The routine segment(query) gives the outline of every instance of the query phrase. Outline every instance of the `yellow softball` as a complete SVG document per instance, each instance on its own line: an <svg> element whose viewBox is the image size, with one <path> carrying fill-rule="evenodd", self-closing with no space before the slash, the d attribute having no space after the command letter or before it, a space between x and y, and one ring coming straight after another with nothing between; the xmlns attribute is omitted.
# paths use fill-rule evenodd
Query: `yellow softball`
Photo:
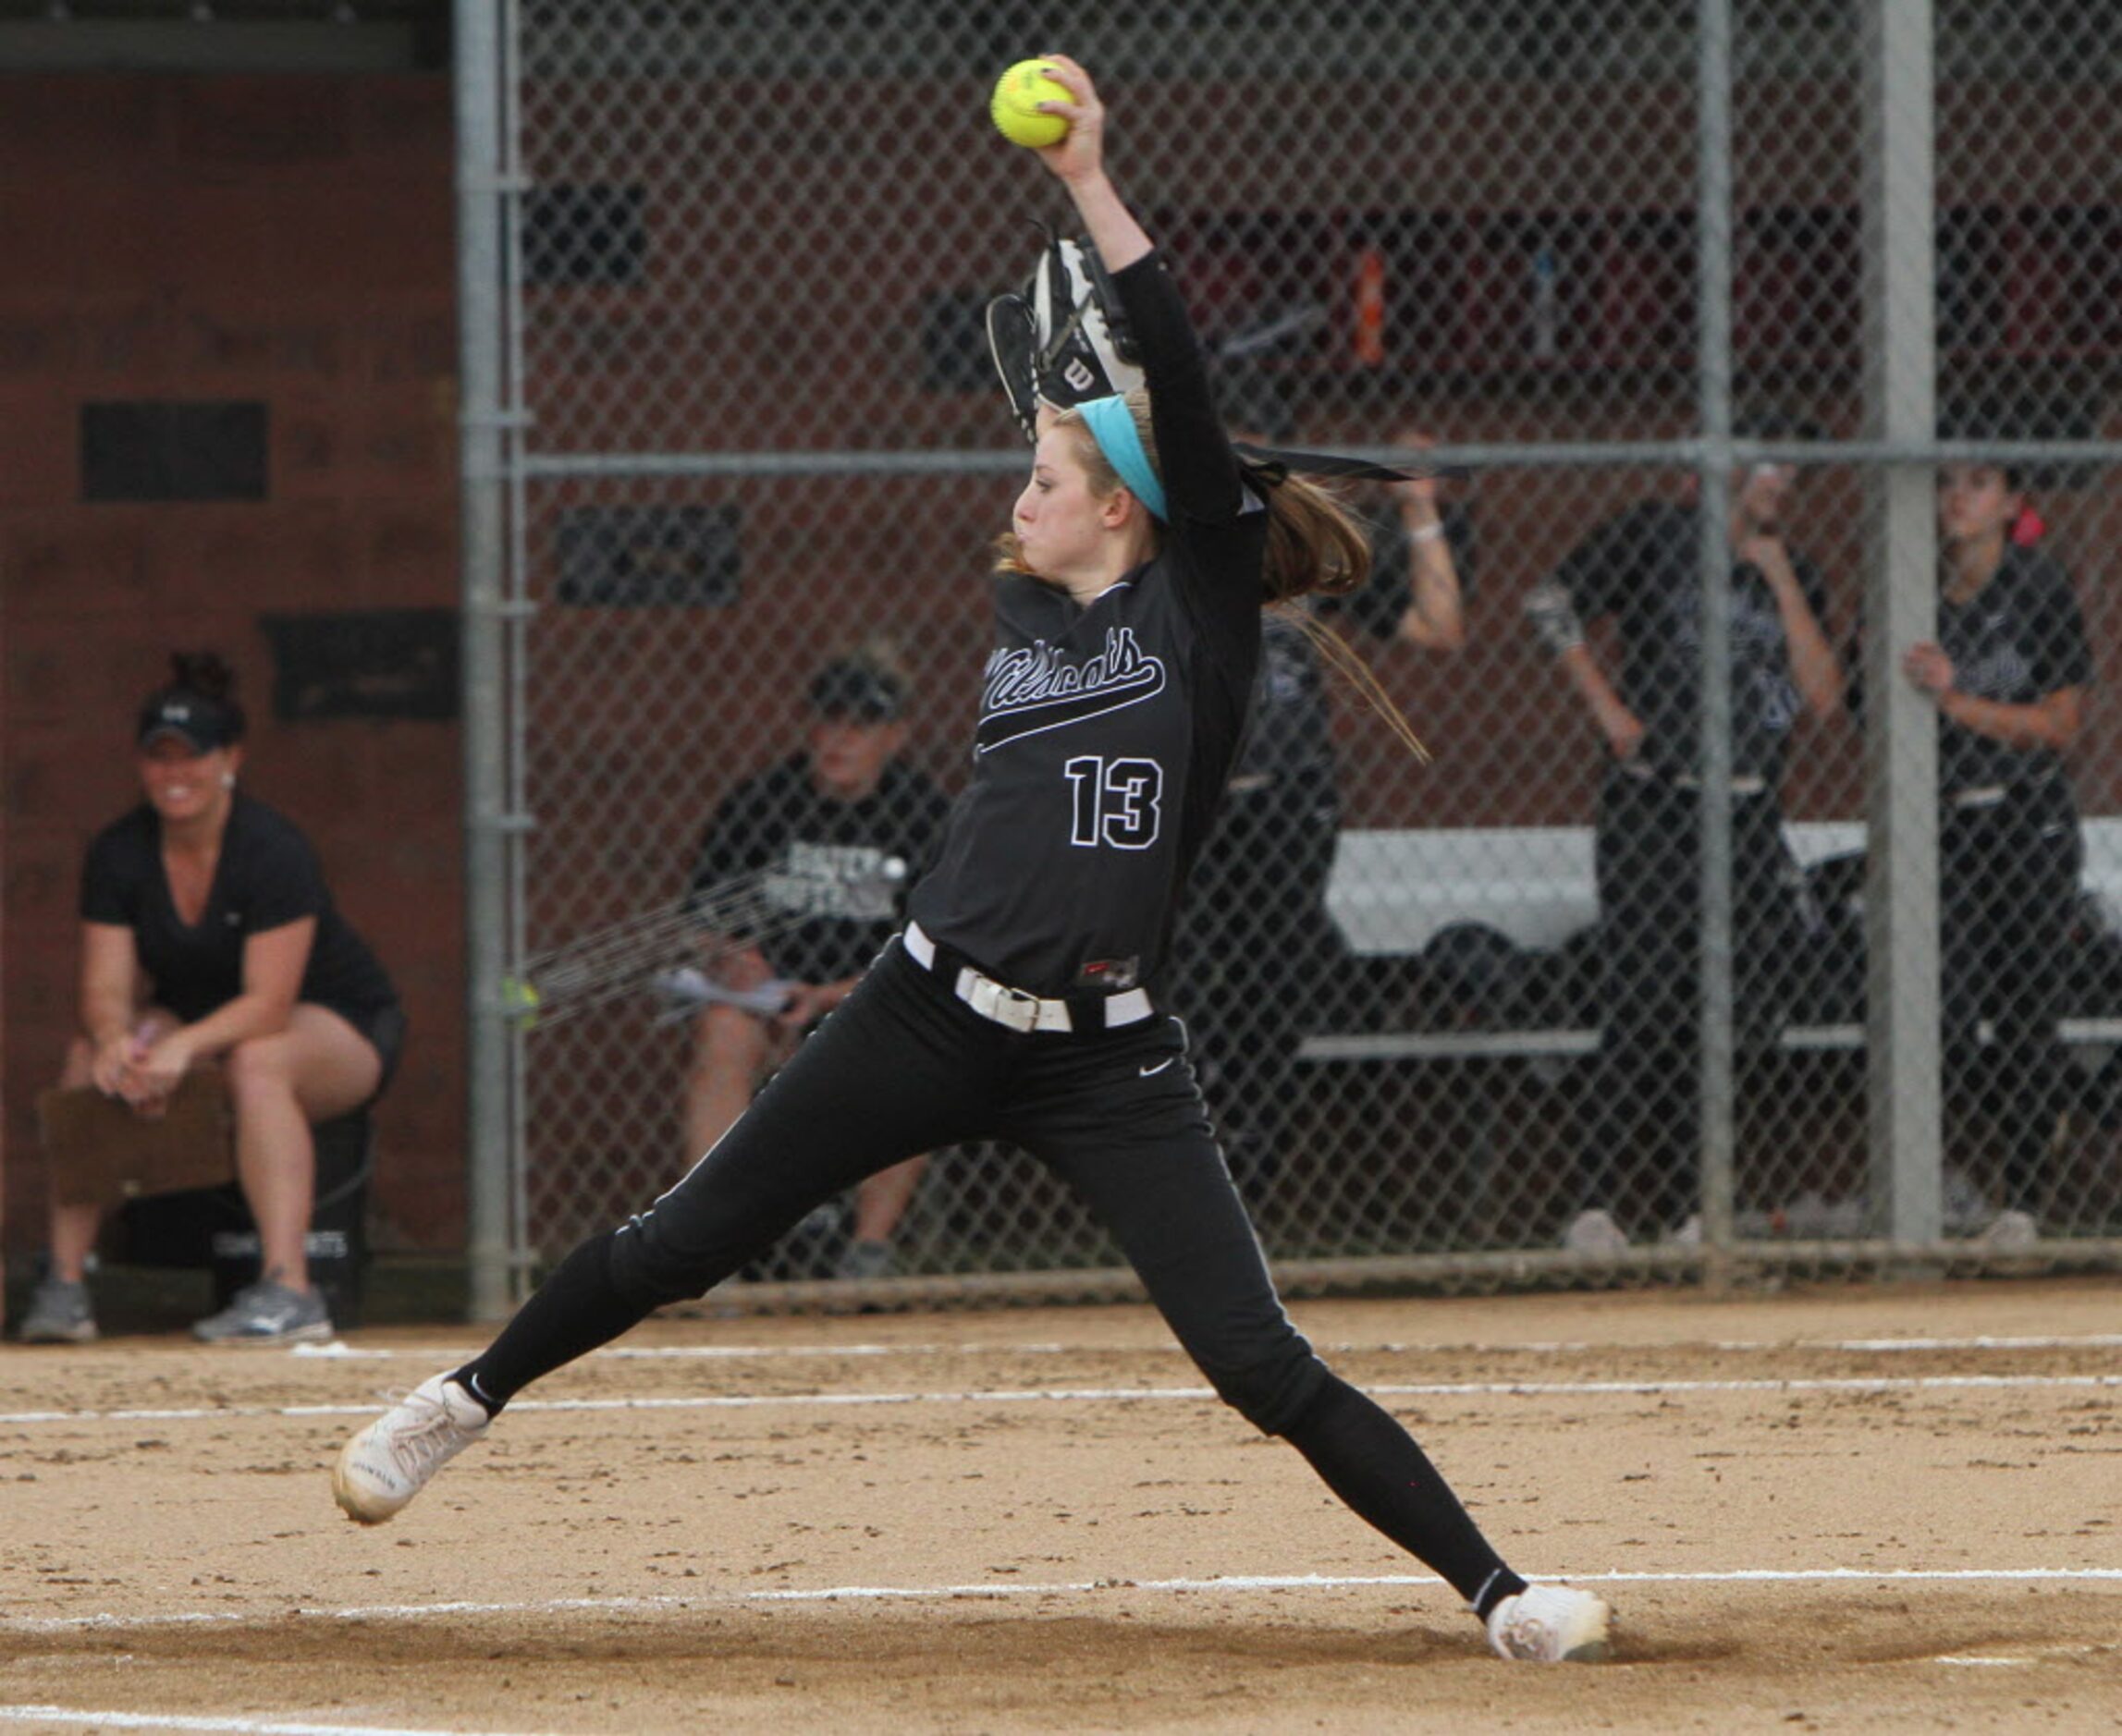
<svg viewBox="0 0 2122 1736"><path fill-rule="evenodd" d="M515 1019L521 1028L528 1030L536 1024L542 1005L542 996L533 982L512 976L504 976L502 984L502 1001L505 1010Z"/></svg>
<svg viewBox="0 0 2122 1736"><path fill-rule="evenodd" d="M1073 102L1072 92L1051 76L1051 64L1029 58L1011 66L997 81L990 103L990 114L996 127L1008 141L1028 147L1043 147L1059 142L1070 128L1066 117L1040 112L1036 105L1042 102Z"/></svg>

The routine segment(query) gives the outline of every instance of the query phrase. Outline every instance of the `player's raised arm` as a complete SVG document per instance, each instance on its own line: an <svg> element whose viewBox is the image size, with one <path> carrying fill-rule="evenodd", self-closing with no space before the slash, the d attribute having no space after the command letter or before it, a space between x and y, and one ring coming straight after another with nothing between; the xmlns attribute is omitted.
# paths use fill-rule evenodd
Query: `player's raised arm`
<svg viewBox="0 0 2122 1736"><path fill-rule="evenodd" d="M1041 104L1043 111L1060 115L1068 121L1068 129L1056 143L1036 149L1041 161L1066 187L1090 238L1109 270L1118 273L1152 251L1152 240L1116 192L1107 174L1104 160L1105 108L1086 70L1067 55L1050 55L1044 59L1074 99L1069 104Z"/></svg>

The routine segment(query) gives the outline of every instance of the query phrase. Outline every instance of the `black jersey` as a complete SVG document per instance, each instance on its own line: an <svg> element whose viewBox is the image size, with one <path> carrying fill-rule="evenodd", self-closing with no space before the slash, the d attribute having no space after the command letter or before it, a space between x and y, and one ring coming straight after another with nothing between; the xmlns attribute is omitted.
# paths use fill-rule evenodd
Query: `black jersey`
<svg viewBox="0 0 2122 1736"><path fill-rule="evenodd" d="M1169 508L1158 554L1084 606L1056 586L1020 574L994 581L997 642L985 668L971 782L955 805L937 868L916 886L910 909L924 928L1008 984L1040 996L1125 988L1153 979L1165 961L1178 898L1231 772L1259 656L1266 509L1246 489L1213 405L1198 344L1159 255L1150 254L1112 279L1143 353L1160 475Z"/></svg>
<svg viewBox="0 0 2122 1736"><path fill-rule="evenodd" d="M1359 629L1379 639L1391 640L1397 636L1402 619L1415 598L1411 569L1414 544L1397 507L1384 514L1364 518L1364 528L1371 556L1366 582L1353 593L1339 596L1320 595L1314 605L1323 616L1346 615ZM1463 599L1471 594L1477 557L1477 530L1471 508L1453 501L1439 507L1439 518Z"/></svg>
<svg viewBox="0 0 2122 1736"><path fill-rule="evenodd" d="M397 1004L397 991L375 956L336 909L314 851L300 829L275 810L239 791L233 798L212 886L199 923L186 925L176 910L162 860L160 819L144 802L103 830L92 843L82 871L80 914L88 922L129 927L154 1000L189 1023L202 1019L243 992L243 948L248 938L310 916L317 924L298 995L301 1000L327 1007L365 1030L374 1012Z"/></svg>
<svg viewBox="0 0 2122 1736"><path fill-rule="evenodd" d="M1567 556L1553 575L1585 621L1611 613L1617 618L1622 641L1617 692L1646 727L1639 757L1655 770L1671 776L1698 770L1701 660L1700 512L1692 507L1650 501L1627 509L1596 529ZM1750 562L1734 564L1731 621L1732 764L1735 776L1760 776L1772 789L1780 780L1787 738L1803 707L1791 670L1781 613L1766 579ZM1826 602L1822 579L1811 561L1793 551L1792 565L1814 617L1823 620Z"/></svg>
<svg viewBox="0 0 2122 1736"><path fill-rule="evenodd" d="M893 931L911 878L925 867L933 851L949 804L930 778L910 765L889 763L870 795L851 801L820 789L800 753L739 784L722 801L705 830L692 875L690 898L697 909L711 909L717 890L745 878L748 905L766 919L760 951L778 976L804 983L837 982L861 973Z"/></svg>
<svg viewBox="0 0 2122 1736"><path fill-rule="evenodd" d="M1261 652L1247 725L1233 776L1233 789L1261 788L1268 785L1300 786L1331 808L1335 799L1336 766L1330 703L1319 653L1306 630L1295 620L1274 610L1263 614Z"/></svg>
<svg viewBox="0 0 2122 1736"><path fill-rule="evenodd" d="M2094 667L2070 578L2061 564L2042 551L2013 544L1989 581L1969 600L1957 604L1940 598L1937 640L1953 664L1955 687L1973 697L2013 704L2032 703L2059 690L2091 684ZM1958 725L1940 713L1939 784L1947 794L1970 789L2045 781L2061 772L2060 757L2050 748L2016 748Z"/></svg>

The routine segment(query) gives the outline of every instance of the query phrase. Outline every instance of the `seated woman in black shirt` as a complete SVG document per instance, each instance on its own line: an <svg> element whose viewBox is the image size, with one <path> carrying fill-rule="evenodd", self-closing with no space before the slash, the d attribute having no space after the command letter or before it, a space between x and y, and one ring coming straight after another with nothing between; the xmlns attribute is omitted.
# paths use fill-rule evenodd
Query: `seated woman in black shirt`
<svg viewBox="0 0 2122 1736"><path fill-rule="evenodd" d="M355 1110L381 1092L396 1058L404 1023L395 987L371 951L337 911L310 844L286 818L237 789L245 723L227 666L213 654L176 654L173 680L148 698L137 722L138 768L144 801L100 833L89 849L82 877L82 1033L73 1041L60 1083L93 1087L153 1117L193 1066L217 1060L227 1081L234 1118L236 1173L259 1229L263 1277L193 1330L207 1342L272 1343L330 1338L326 1305L309 1285L304 1247L314 1192L313 1124ZM98 1232L98 1206L54 1204L51 1214L51 1274L36 1293L20 1334L25 1342L86 1342L96 1335L83 1269Z"/></svg>

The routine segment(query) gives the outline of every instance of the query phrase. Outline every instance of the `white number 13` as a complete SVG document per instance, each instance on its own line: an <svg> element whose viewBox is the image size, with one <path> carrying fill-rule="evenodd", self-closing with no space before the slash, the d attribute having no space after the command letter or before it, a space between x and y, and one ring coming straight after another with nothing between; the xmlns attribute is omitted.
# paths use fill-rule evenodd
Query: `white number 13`
<svg viewBox="0 0 2122 1736"><path fill-rule="evenodd" d="M1163 771L1154 760L1086 755L1069 760L1062 768L1072 786L1073 807L1072 845L1093 848L1102 844L1119 849L1146 850L1157 841Z"/></svg>

